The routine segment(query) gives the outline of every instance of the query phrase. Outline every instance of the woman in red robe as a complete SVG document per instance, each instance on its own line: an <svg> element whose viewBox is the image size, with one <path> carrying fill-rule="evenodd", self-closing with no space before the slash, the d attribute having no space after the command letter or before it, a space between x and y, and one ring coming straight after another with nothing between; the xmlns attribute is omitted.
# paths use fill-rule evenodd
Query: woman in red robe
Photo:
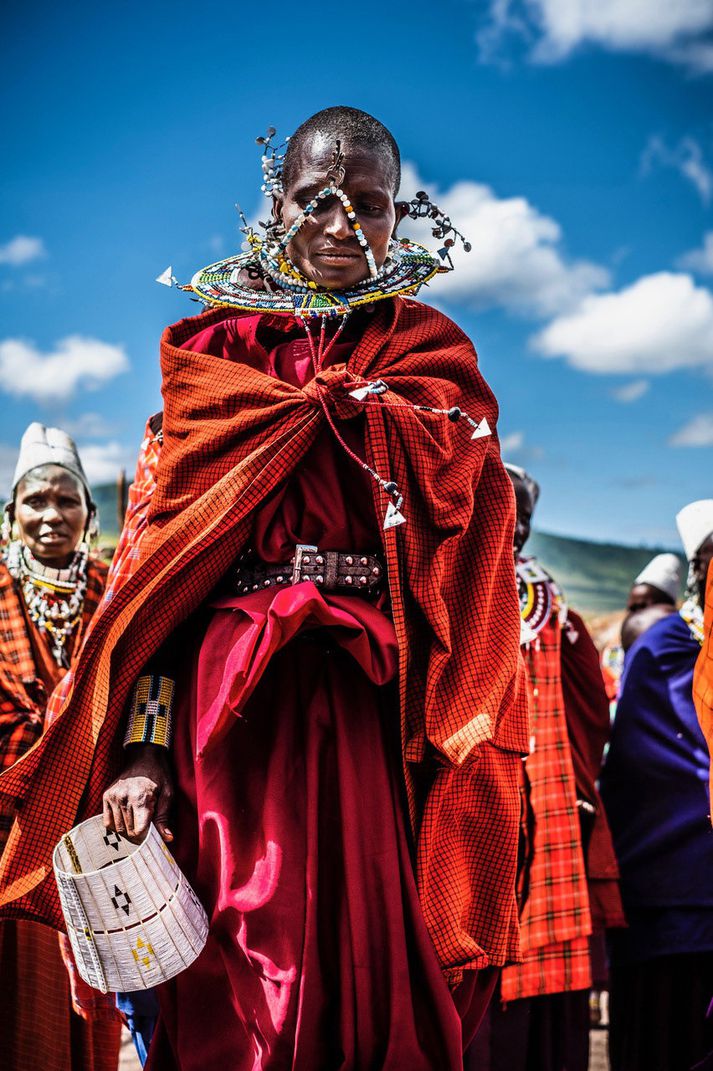
<svg viewBox="0 0 713 1071"><path fill-rule="evenodd" d="M463 1037L472 1035L501 966L518 954L514 887L519 814L518 767L527 745L527 700L519 662L519 615L512 556L513 498L494 432L498 412L468 339L445 317L408 297L438 268L425 250L392 237L407 207L393 201L399 180L398 149L386 129L366 114L339 107L314 116L291 139L268 237L251 252L198 273L191 287L216 309L167 329L162 341L165 411L149 449L157 459L154 486L143 478L104 609L85 647L71 693L41 752L27 758L23 775L0 789L24 803L2 871L15 911L57 910L36 861L75 817L104 806L107 825L140 837L152 815L208 910L212 926L205 950L191 968L158 989L162 1012L147 1064L153 1069L196 1069L461 1068ZM59 788L55 771L69 725L87 744ZM120 746L127 700L136 676L124 758ZM40 830L38 796L56 805ZM169 750L167 725L172 718L176 735Z"/></svg>
<svg viewBox="0 0 713 1071"><path fill-rule="evenodd" d="M67 672L101 598L108 567L89 553L83 540L95 510L74 443L63 431L33 422L25 432L16 469L11 502L6 506L7 537L0 559L0 770L10 768L33 746L43 731L48 697ZM94 992L76 978L65 938L60 946L57 932L30 920L8 920L0 924L0 1068L11 1071L115 1071L118 1062L120 1022L111 999ZM0 850L9 831L0 818ZM68 956L69 975L62 955Z"/></svg>

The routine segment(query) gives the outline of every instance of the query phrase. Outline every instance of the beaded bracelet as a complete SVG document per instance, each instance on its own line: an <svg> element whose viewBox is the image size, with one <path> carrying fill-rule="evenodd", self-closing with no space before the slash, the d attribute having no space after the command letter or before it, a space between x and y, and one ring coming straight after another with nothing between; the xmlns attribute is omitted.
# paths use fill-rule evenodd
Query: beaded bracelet
<svg viewBox="0 0 713 1071"><path fill-rule="evenodd" d="M172 679L156 675L145 675L139 677L134 687L128 715L128 724L124 740L124 747L133 744L155 744L166 748L170 747L172 735L172 713L175 685Z"/></svg>

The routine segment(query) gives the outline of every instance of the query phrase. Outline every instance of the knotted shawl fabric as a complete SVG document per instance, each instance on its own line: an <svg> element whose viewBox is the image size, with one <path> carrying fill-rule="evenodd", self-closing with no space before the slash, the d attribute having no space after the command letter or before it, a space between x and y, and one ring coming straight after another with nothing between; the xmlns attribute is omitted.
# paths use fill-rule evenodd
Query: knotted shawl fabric
<svg viewBox="0 0 713 1071"><path fill-rule="evenodd" d="M88 637L63 711L29 755L0 779L0 792L17 806L17 817L0 871L0 899L9 913L61 923L51 871L51 850L59 838L79 817L100 811L102 794L122 764L120 724L129 690L144 665L175 627L203 602L247 544L253 510L296 469L327 420L318 393L322 391L336 423L364 411L366 461L402 489L407 524L382 533L400 659L399 678L404 769L412 826L417 842L417 876L424 915L444 971L455 982L464 968L503 963L518 953L514 888L519 811L518 766L528 742L527 690L519 654L520 621L512 551L514 500L495 434L471 441L467 423L412 409L413 402L447 410L457 405L475 419L496 427L497 405L479 372L472 344L449 319L413 300L398 298L376 305L345 368L329 369L301 390L241 363L180 348L183 342L229 314L217 309L168 327L161 341L164 402L163 444L145 532L134 548L133 571L105 604ZM425 802L417 805L412 774L428 755L437 756L437 772ZM348 395L355 385L379 377L390 386L387 394L359 403ZM375 483L374 509L383 518L387 502ZM284 331L284 319L263 317L264 324Z"/></svg>

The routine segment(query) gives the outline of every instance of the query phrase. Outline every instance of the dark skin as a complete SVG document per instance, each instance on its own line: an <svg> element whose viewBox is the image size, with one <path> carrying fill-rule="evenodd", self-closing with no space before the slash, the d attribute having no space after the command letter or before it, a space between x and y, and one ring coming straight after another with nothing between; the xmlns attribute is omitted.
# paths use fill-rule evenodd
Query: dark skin
<svg viewBox="0 0 713 1071"><path fill-rule="evenodd" d="M645 583L633 584L630 591L627 602L627 611L630 613L637 612L654 605L667 604L672 608L674 604L668 595L655 586Z"/></svg>
<svg viewBox="0 0 713 1071"><path fill-rule="evenodd" d="M71 563L74 553L86 530L94 509L88 505L85 490L80 480L67 470L57 465L46 465L31 471L19 482L13 502L8 509L10 519L17 525L19 538L41 564L55 568L65 568Z"/></svg>
<svg viewBox="0 0 713 1071"><path fill-rule="evenodd" d="M525 483L512 473L510 474L515 494L517 510L514 537L514 552L516 560L521 553L530 535L533 510L532 500Z"/></svg>
<svg viewBox="0 0 713 1071"><path fill-rule="evenodd" d="M701 544L691 560L691 564L694 580L699 598L702 604L705 594L706 580L710 563L713 558L713 532Z"/></svg>
<svg viewBox="0 0 713 1071"><path fill-rule="evenodd" d="M103 812L105 826L134 840L142 840L152 820L165 842L173 840L169 819L173 790L165 749L152 745L132 745L128 766L104 794ZM288 246L287 254L304 277L325 288L345 290L368 278L368 264L341 203L333 197L324 201ZM351 146L345 141L342 147L346 172L342 187L349 198L379 268L387 259L389 241L409 206L395 201L395 176L391 157L377 147ZM288 229L307 204L325 184L336 142L316 134L302 146L293 171L293 182L274 203L273 214Z"/></svg>
<svg viewBox="0 0 713 1071"><path fill-rule="evenodd" d="M287 254L303 276L324 288L345 290L368 278L367 261L342 204L335 196L323 200L287 247ZM407 204L394 201L394 170L391 158L379 149L345 143L341 147L344 154L345 177L341 187L349 198L379 268L387 258L389 241L407 210ZM275 200L273 214L288 229L310 201L324 186L335 148L335 142L317 133L301 147L297 162L292 171L294 178L290 186Z"/></svg>

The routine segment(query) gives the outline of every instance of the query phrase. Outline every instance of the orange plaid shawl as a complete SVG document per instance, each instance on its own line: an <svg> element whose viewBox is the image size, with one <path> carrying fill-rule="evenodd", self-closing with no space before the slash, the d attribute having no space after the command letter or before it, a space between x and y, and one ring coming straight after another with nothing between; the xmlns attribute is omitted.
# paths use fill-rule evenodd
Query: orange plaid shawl
<svg viewBox="0 0 713 1071"><path fill-rule="evenodd" d="M28 620L22 605L22 593L4 563L0 559L0 770L7 769L36 742L42 732L48 696L43 682L36 668L28 631ZM103 593L107 570L106 564L90 558L88 565L87 587L79 633L74 637L74 649L78 650L90 619L94 615ZM57 668L57 681L65 671Z"/></svg>
<svg viewBox="0 0 713 1071"><path fill-rule="evenodd" d="M711 755L713 755L713 565L708 572L705 600L704 637L701 652L695 665L693 684L693 697L697 715ZM710 784L710 795L713 800L713 763L711 763ZM713 812L710 819L713 821Z"/></svg>
<svg viewBox="0 0 713 1071"><path fill-rule="evenodd" d="M533 750L524 761L534 819L534 841L529 878L529 893L521 921L522 962L506 968L501 977L501 998L505 1002L528 997L587 988L592 984L588 936L592 931L588 893L578 814L575 775L568 733L562 682L562 628L555 599L555 609L535 640L525 646L524 653L531 687Z"/></svg>
<svg viewBox="0 0 713 1071"><path fill-rule="evenodd" d="M418 880L423 910L441 963L452 981L463 968L502 963L517 953L517 926L514 887L519 809L518 768L528 740L527 697L519 661L519 616L512 555L514 500L495 435L470 443L465 429L433 414L415 412L406 402L424 403L446 409L456 404L495 428L497 405L478 371L476 354L466 337L446 317L412 300L397 299L377 305L345 370L327 370L320 377L337 420L364 412L367 461L397 481L404 493L409 524L383 533L395 623L400 646L400 688L404 765L418 847ZM295 469L325 422L314 382L300 390L243 364L181 349L181 342L228 314L220 309L178 323L163 336L164 440L147 528L139 542L135 569L104 607L88 637L65 710L26 759L0 779L0 789L22 803L1 872L4 902L15 900L10 912L58 920L58 906L48 867L52 846L77 816L100 811L102 793L121 760L119 724L130 686L148 659L179 622L199 606L247 543L253 510ZM416 810L411 771L428 751L441 757L425 807ZM350 377L383 378L391 387L386 401L361 407L349 397ZM385 503L375 487L375 510L383 518ZM285 318L271 318L270 327L285 331Z"/></svg>

